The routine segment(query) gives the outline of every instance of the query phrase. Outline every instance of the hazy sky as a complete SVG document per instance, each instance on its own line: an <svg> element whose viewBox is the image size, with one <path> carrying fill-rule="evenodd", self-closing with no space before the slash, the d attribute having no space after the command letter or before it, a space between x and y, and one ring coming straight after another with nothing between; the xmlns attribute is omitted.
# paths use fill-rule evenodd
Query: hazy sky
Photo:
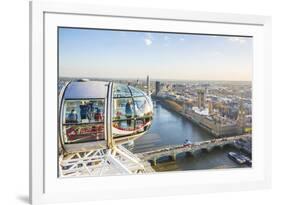
<svg viewBox="0 0 281 205"><path fill-rule="evenodd" d="M114 31L110 30L81 29L59 28L59 71L61 77L85 77L108 78L137 78L141 79L149 75L151 79L167 79L190 80L237 80L246 81L251 80L252 64L252 38L246 37L235 37L185 34L142 32Z"/></svg>

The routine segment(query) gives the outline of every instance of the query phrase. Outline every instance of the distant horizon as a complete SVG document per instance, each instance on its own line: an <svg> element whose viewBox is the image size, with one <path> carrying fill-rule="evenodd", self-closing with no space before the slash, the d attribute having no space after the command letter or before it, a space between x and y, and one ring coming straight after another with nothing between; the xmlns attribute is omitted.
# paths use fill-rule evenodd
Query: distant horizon
<svg viewBox="0 0 281 205"><path fill-rule="evenodd" d="M135 31L123 31L96 29L63 28L59 28L59 75L71 78L104 78L103 76L110 76L106 78L126 79L135 78L136 75L140 79L150 75L151 79L165 80L170 79L181 81L187 80L192 81L252 81L253 53L252 37L191 34L170 33Z"/></svg>
<svg viewBox="0 0 281 205"><path fill-rule="evenodd" d="M247 82L252 83L252 80L199 80L181 79L170 79L166 78L166 79L153 78L149 77L150 79L150 81L190 81L205 82L209 82L207 81L214 82ZM100 78L90 77L77 77L59 76L59 78L67 78L78 79L82 79L105 80L111 80L109 79L116 80L137 80L146 81L146 77L144 78L118 78L104 77Z"/></svg>

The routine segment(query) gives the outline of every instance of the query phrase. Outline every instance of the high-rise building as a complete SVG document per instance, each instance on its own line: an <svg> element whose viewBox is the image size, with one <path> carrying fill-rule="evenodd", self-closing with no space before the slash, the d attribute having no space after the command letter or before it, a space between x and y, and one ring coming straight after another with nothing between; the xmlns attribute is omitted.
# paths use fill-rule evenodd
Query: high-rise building
<svg viewBox="0 0 281 205"><path fill-rule="evenodd" d="M148 74L147 79L147 95L150 95L150 79Z"/></svg>
<svg viewBox="0 0 281 205"><path fill-rule="evenodd" d="M205 94L204 90L199 90L197 91L198 97L198 108L205 108Z"/></svg>
<svg viewBox="0 0 281 205"><path fill-rule="evenodd" d="M156 81L155 88L155 93L157 96L160 91L161 87L161 85L159 81L158 81Z"/></svg>

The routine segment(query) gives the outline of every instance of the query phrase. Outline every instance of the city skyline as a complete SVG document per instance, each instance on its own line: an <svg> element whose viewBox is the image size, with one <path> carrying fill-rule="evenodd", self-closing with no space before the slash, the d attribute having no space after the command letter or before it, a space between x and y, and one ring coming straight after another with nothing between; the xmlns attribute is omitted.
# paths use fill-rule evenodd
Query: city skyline
<svg viewBox="0 0 281 205"><path fill-rule="evenodd" d="M252 75L252 63L253 59L252 52L252 37L246 37L222 36L185 34L148 32L122 31L87 29L59 28L59 71L60 77L69 77L110 78L145 79L148 74L152 79L163 80L228 81L251 81Z"/></svg>

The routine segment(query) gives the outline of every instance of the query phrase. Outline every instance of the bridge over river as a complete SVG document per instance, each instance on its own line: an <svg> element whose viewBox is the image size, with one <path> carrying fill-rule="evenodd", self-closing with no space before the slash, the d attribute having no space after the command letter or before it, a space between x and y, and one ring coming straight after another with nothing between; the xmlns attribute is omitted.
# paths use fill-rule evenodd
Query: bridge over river
<svg viewBox="0 0 281 205"><path fill-rule="evenodd" d="M198 151L204 150L208 151L215 147L222 147L229 144L232 144L237 140L243 139L246 140L251 138L251 134L246 134L244 135L234 136L228 137L218 138L210 140L198 142L188 145L180 144L182 145L177 145L162 147L161 148L156 150L139 153L137 154L138 158L139 158L145 161L151 161L155 166L156 164L158 159L162 157L171 157L172 160L176 160L177 155L181 153L192 153Z"/></svg>

